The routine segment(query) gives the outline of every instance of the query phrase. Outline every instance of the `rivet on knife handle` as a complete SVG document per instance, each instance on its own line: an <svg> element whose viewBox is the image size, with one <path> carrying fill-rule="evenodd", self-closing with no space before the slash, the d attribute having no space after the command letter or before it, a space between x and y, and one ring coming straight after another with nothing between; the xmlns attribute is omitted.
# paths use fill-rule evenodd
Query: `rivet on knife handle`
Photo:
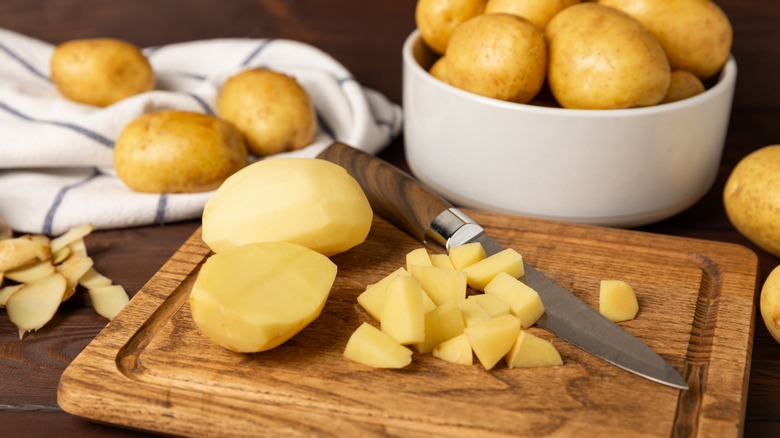
<svg viewBox="0 0 780 438"><path fill-rule="evenodd" d="M419 183L412 177L390 164L362 151L341 143L333 143L317 157L338 164L345 168L360 184L367 196L375 213L389 220L421 241L438 240L427 232L429 226L440 213L451 206L448 202ZM418 202L423 194L427 202Z"/></svg>

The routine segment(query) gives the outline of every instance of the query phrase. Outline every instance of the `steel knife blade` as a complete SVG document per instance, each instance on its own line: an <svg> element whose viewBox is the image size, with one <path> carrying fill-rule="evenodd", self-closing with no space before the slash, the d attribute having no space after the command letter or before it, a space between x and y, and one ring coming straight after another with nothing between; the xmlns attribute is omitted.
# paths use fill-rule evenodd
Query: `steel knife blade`
<svg viewBox="0 0 780 438"><path fill-rule="evenodd" d="M357 180L366 194L375 213L388 220L422 242L442 246L447 250L467 243L480 241L488 255L501 251L505 248L487 235L482 227L439 195L405 172L377 157L342 143L335 142L320 153L317 157L341 165ZM676 369L640 340L618 326L530 265L524 261L525 275L520 279L539 292L546 311L536 324L578 347L623 369L656 382L679 389L688 389L688 385Z"/></svg>

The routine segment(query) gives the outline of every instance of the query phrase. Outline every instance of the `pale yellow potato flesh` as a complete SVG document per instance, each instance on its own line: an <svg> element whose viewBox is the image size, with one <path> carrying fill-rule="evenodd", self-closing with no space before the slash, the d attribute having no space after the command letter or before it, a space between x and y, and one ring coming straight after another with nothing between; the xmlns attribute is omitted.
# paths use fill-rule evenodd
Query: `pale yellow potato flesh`
<svg viewBox="0 0 780 438"><path fill-rule="evenodd" d="M429 255L432 266L448 269L455 269L448 255L446 254L433 254Z"/></svg>
<svg viewBox="0 0 780 438"><path fill-rule="evenodd" d="M112 284L112 280L98 272L93 266L79 279L79 284L88 289L101 286L108 286Z"/></svg>
<svg viewBox="0 0 780 438"><path fill-rule="evenodd" d="M467 290L467 276L465 272L449 269L430 266L411 265L411 275L419 281L422 288L436 305L440 305L450 301L465 298Z"/></svg>
<svg viewBox="0 0 780 438"><path fill-rule="evenodd" d="M412 266L416 265L425 266L433 266L429 254L425 248L418 248L413 250L406 254L406 268L409 273L413 272L412 271Z"/></svg>
<svg viewBox="0 0 780 438"><path fill-rule="evenodd" d="M380 323L382 318L381 315L388 286L395 276L400 275L410 275L403 267L388 275L376 283L368 286L358 297L357 300L361 307L365 310L375 319ZM421 289L421 294L423 302L423 307L424 313L432 310L436 307L435 303L431 300L425 292Z"/></svg>
<svg viewBox="0 0 780 438"><path fill-rule="evenodd" d="M472 348L467 336L464 333L441 343L432 349L432 354L433 356L448 362L461 365L473 365L473 353Z"/></svg>
<svg viewBox="0 0 780 438"><path fill-rule="evenodd" d="M486 253L480 242L472 242L452 248L451 248L448 255L455 270L461 270L487 257Z"/></svg>
<svg viewBox="0 0 780 438"><path fill-rule="evenodd" d="M490 318L510 313L510 306L499 298L492 294L476 294L468 297L468 299L474 301L478 304L492 317Z"/></svg>
<svg viewBox="0 0 780 438"><path fill-rule="evenodd" d="M511 368L548 367L562 365L563 361L559 353L552 343L546 340L536 336L524 330L521 330L517 339L511 350L505 357L506 365Z"/></svg>
<svg viewBox="0 0 780 438"><path fill-rule="evenodd" d="M70 100L100 107L105 107L132 96L154 89L156 80L152 67L140 49L131 43L112 38L94 38L68 41L55 47L50 60L50 73L52 81L60 93Z"/></svg>
<svg viewBox="0 0 780 438"><path fill-rule="evenodd" d="M459 300L445 303L436 307L435 311L439 317L439 322L443 337L445 340L462 334L465 327L464 319L459 306L458 305Z"/></svg>
<svg viewBox="0 0 780 438"><path fill-rule="evenodd" d="M0 240L0 272L4 272L38 261L47 260L51 258L52 251L48 244L21 237Z"/></svg>
<svg viewBox="0 0 780 438"><path fill-rule="evenodd" d="M92 224L88 223L70 229L63 234L51 240L50 245L52 252L57 252L70 245L78 243L80 240L83 246L83 238L88 235L94 230L94 226Z"/></svg>
<svg viewBox="0 0 780 438"><path fill-rule="evenodd" d="M412 350L400 344L391 337L375 327L368 323L364 322L351 334L344 351L344 356L348 359L375 368L386 368L395 369L402 368L410 364L412 360Z"/></svg>
<svg viewBox="0 0 780 438"><path fill-rule="evenodd" d="M599 312L613 322L620 322L634 319L639 309L637 298L633 287L624 281L620 280L602 280L600 283L599 308Z"/></svg>
<svg viewBox="0 0 780 438"><path fill-rule="evenodd" d="M11 295L21 288L24 284L16 284L14 285L10 285L0 288L0 307L5 307L6 304Z"/></svg>
<svg viewBox="0 0 780 438"><path fill-rule="evenodd" d="M397 275L388 284L381 315L381 330L401 344L413 344L423 342L425 338L425 313L423 309L422 290L418 281L411 276Z"/></svg>
<svg viewBox="0 0 780 438"><path fill-rule="evenodd" d="M485 287L485 293L496 297L508 305L510 313L518 318L521 322L522 328L527 328L533 325L541 316L544 312L544 305L538 293L532 288L511 275L501 272Z"/></svg>
<svg viewBox="0 0 780 438"><path fill-rule="evenodd" d="M16 268L5 272L5 278L21 283L26 283L41 278L49 276L55 272L55 267L51 261L52 260L46 260L38 262L32 264Z"/></svg>
<svg viewBox="0 0 780 438"><path fill-rule="evenodd" d="M256 162L235 173L223 183L205 205L202 220L202 236L205 243L217 254L244 244L256 242L279 241L295 243L329 256L348 250L364 241L372 225L373 213L369 203L359 184L340 166L324 160L311 158L284 158L280 157Z"/></svg>
<svg viewBox="0 0 780 438"><path fill-rule="evenodd" d="M189 301L193 319L199 330L215 343L235 352L260 352L276 347L291 338L319 316L324 306L336 276L337 266L321 254L297 244L282 242L260 242L241 246L234 249L213 255L204 263L193 285Z"/></svg>
<svg viewBox="0 0 780 438"><path fill-rule="evenodd" d="M442 328L438 313L434 310L427 312L424 316L424 340L413 345L418 352L422 354L430 353L435 346L446 340Z"/></svg>
<svg viewBox="0 0 780 438"><path fill-rule="evenodd" d="M515 250L511 248L507 248L486 258L466 267L462 270L467 274L467 281L469 286L479 291L483 291L487 285L498 274L503 272L515 278L521 277L525 274L522 256Z"/></svg>
<svg viewBox="0 0 780 438"><path fill-rule="evenodd" d="M464 329L464 333L468 339L473 350L483 367L487 370L492 369L511 349L520 333L521 327L519 319L512 315L505 315L479 322Z"/></svg>
<svg viewBox="0 0 780 438"><path fill-rule="evenodd" d="M491 319L491 317L483 307L473 300L469 300L464 298L455 302L460 310L462 316L464 327L469 327L481 322Z"/></svg>
<svg viewBox="0 0 780 438"><path fill-rule="evenodd" d="M56 266L56 271L65 277L67 281L66 293L63 300L70 298L73 294L80 280L89 270L93 268L94 262L90 257L78 255L73 255L60 264Z"/></svg>

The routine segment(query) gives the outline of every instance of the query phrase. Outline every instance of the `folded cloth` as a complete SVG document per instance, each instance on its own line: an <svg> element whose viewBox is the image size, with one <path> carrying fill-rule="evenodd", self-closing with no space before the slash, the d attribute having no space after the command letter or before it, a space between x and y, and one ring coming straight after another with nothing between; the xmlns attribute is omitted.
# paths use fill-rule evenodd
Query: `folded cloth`
<svg viewBox="0 0 780 438"><path fill-rule="evenodd" d="M162 109L176 109L215 114L215 100L222 83L240 70L256 67L266 67L294 76L311 97L318 116L318 129L314 142L302 150L273 156L313 157L335 140L376 154L401 131L401 108L379 92L362 86L343 65L319 49L300 42L278 39L216 39L173 44L143 49L158 78L155 90L134 96L104 108L70 102L60 95L49 78L49 60L54 47L48 43L0 28L0 215L15 231L57 235L75 226L91 222L97 230L166 223L200 217L205 203L213 192L186 194L146 194L133 192L118 179L113 169L113 144L126 124L141 114Z"/></svg>

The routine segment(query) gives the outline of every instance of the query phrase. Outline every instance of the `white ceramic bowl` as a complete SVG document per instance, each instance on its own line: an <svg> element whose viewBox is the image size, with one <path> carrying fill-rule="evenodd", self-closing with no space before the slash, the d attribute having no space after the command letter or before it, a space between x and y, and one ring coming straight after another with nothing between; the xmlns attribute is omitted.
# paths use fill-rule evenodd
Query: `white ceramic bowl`
<svg viewBox="0 0 780 438"><path fill-rule="evenodd" d="M650 107L620 110L575 110L511 103L483 97L450 86L432 77L427 71L436 56L421 42L418 31L414 31L403 45L403 98L405 153L411 171L419 179L459 206L582 223L620 227L633 227L665 219L688 208L706 194L713 184L719 167L726 136L737 73L736 61L730 59L715 84L702 94L682 101Z"/></svg>

